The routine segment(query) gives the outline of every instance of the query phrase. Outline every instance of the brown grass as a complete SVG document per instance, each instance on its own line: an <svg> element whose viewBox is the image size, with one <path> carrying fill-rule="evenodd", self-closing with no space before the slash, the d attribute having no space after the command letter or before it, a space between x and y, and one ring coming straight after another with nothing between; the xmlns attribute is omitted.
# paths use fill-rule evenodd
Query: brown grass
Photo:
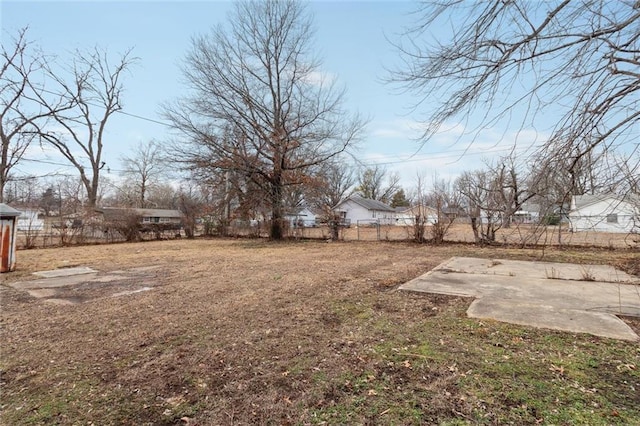
<svg viewBox="0 0 640 426"><path fill-rule="evenodd" d="M437 247L404 243L352 243L296 242L272 243L260 240L181 240L18 251L18 271L0 277L6 283L29 278L32 271L84 265L106 272L156 264L153 291L115 298L101 295L76 306L61 306L47 303L4 285L0 286L2 339L1 372L3 424L343 424L433 424L456 421L487 424L551 422L563 424L580 404L595 404L586 420L600 424L625 423L639 415L640 398L629 389L639 386L640 351L628 343L468 319L464 313L469 301L459 298L417 295L394 291L397 285L426 272L451 255L627 264L638 262L638 252L591 249L579 251L500 250L463 245ZM608 354L611 359L598 359L599 369L573 370ZM524 399L527 392L542 400L540 407ZM603 384L605 388L593 393L578 391ZM548 386L539 390L522 391L521 386Z"/></svg>

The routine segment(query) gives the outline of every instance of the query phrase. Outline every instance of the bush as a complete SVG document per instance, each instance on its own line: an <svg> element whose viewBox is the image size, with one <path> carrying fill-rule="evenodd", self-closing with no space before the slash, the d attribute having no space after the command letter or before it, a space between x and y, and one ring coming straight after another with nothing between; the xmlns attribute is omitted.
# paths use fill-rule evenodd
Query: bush
<svg viewBox="0 0 640 426"><path fill-rule="evenodd" d="M105 232L113 231L122 236L127 242L135 241L139 241L141 238L140 234L141 228L140 222L142 217L134 213L127 213L118 218L110 220L105 223Z"/></svg>
<svg viewBox="0 0 640 426"><path fill-rule="evenodd" d="M543 217L542 222L543 225L555 226L560 225L561 220L560 215L556 214L548 214Z"/></svg>

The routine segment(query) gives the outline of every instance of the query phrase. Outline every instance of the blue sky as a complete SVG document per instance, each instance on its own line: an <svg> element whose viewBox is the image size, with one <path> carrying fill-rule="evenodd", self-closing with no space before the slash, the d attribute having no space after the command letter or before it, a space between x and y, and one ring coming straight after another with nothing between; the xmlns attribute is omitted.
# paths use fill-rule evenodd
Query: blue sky
<svg viewBox="0 0 640 426"><path fill-rule="evenodd" d="M441 178L452 178L462 171L481 167L481 161L507 154L516 137L508 128L485 129L472 143L463 123L448 123L442 132L421 149L414 139L419 129L418 115L408 109L414 100L410 94L397 94L394 88L381 82L386 75L385 67L391 67L398 63L398 54L387 39L395 40L405 28L412 25L414 4L402 1L372 2L343 2L315 1L308 4L316 24L316 45L323 62L322 71L335 77L347 90L346 107L370 119L358 154L365 165L383 164L390 170L401 174L403 187L409 188L415 184L415 177L419 173L430 179L436 174ZM184 89L180 67L193 35L208 32L212 26L225 21L232 4L228 2L206 1L188 2L166 1L74 1L64 2L42 1L4 1L0 5L3 42L19 28L29 25L29 39L40 45L45 52L56 54L61 59L68 58L70 50L103 47L114 53L122 52L132 47L134 55L140 58L125 80L124 112L162 122L159 103L174 100ZM121 166L119 159L133 147L150 139L167 140L168 128L159 124L118 113L109 124L108 137L105 147L105 159L113 178ZM526 131L519 134L519 149L529 146L542 135ZM47 158L52 162L65 162L53 152L43 153L34 148L29 154L31 158ZM33 163L24 162L18 169L35 174ZM73 173L73 168L51 165L55 170Z"/></svg>

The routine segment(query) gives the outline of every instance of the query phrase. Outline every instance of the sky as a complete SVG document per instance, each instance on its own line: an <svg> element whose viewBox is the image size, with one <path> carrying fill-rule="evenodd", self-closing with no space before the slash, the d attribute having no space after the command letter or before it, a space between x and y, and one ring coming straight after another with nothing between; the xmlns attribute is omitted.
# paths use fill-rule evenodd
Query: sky
<svg viewBox="0 0 640 426"><path fill-rule="evenodd" d="M337 79L338 84L347 89L345 109L370 119L356 155L364 166L382 165L390 172L400 173L402 187L409 189L415 186L418 174L430 181L435 175L440 179L454 179L461 171L482 168L483 162L508 154L517 138L520 149L527 149L542 137L539 133L526 131L516 134L506 127L488 128L473 137L465 133L465 123L447 123L435 137L422 147L416 140L420 127L420 110L411 111L415 98L409 93L399 93L398 88L385 83L388 71L399 63L399 54L391 43L415 23L415 3L403 1L311 1L308 7L314 18L316 30L315 46L322 61L321 71ZM124 114L114 115L109 123L104 155L108 177L118 179L122 156L130 155L132 148L150 140L167 141L169 130L162 119L160 104L177 99L185 89L181 69L193 35L207 34L214 25L225 22L233 3L218 1L67 1L0 1L0 17L3 44L22 27L29 26L28 37L46 52L64 59L75 49L105 48L115 55L131 48L138 61L124 80ZM34 145L18 169L21 173L38 174L48 167L57 172L74 173L72 166L36 163L28 160L45 160L51 163L66 163L59 154Z"/></svg>

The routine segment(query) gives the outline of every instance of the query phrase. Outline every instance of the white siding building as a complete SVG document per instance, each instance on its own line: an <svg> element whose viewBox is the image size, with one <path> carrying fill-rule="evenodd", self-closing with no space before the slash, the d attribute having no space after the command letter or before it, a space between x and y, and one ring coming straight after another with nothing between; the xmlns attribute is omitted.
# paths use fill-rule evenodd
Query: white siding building
<svg viewBox="0 0 640 426"><path fill-rule="evenodd" d="M343 219L352 226L363 225L377 223L381 225L388 225L395 224L395 209L377 200L367 199L356 195L352 195L339 203L334 207L334 211Z"/></svg>
<svg viewBox="0 0 640 426"><path fill-rule="evenodd" d="M312 227L316 226L316 221L317 215L313 211L306 207L303 207L298 210L285 214L284 218L289 224L290 228L308 227Z"/></svg>
<svg viewBox="0 0 640 426"><path fill-rule="evenodd" d="M401 226L412 226L416 224L416 218L419 217L423 220L426 225L432 225L438 222L438 217L437 210L428 206L423 205L421 206L405 207L396 211L396 225Z"/></svg>
<svg viewBox="0 0 640 426"><path fill-rule="evenodd" d="M619 233L627 233L640 230L640 200L634 199L627 199L614 195L581 195L572 197L569 215L570 226L572 232L589 231L593 231Z"/></svg>
<svg viewBox="0 0 640 426"><path fill-rule="evenodd" d="M34 231L42 231L44 228L44 221L38 218L38 210L27 210L29 209L22 211L22 214L17 218L17 222L16 227L18 231L23 231L27 232Z"/></svg>

